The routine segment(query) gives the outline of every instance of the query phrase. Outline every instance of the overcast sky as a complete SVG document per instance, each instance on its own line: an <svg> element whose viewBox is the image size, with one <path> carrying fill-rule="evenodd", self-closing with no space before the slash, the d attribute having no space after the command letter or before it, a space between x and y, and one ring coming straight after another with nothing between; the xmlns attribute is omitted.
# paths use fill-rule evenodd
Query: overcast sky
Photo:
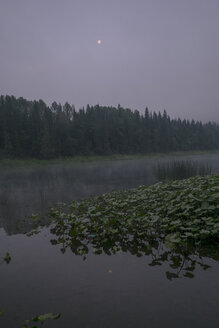
<svg viewBox="0 0 219 328"><path fill-rule="evenodd" d="M138 109L143 112L146 105L152 110L162 111L165 107L169 116L200 120L219 120L219 0L0 0L0 94L20 96L31 100L42 99L49 104L54 101L63 103L67 101L77 107L96 104L128 107L132 109ZM99 46L97 42L99 38L102 42Z"/></svg>

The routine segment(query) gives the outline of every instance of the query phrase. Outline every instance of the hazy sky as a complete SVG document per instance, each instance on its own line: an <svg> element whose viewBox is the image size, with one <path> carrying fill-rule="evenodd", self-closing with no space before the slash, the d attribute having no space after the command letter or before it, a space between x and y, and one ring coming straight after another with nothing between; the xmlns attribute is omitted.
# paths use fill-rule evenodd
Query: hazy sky
<svg viewBox="0 0 219 328"><path fill-rule="evenodd" d="M77 107L96 104L128 107L142 111L147 106L152 110L161 110L165 108L170 116L200 120L219 120L219 0L0 0L0 94L20 96L32 100L41 98L49 105L53 100L63 103L67 101ZM97 44L98 39L102 39L102 45Z"/></svg>

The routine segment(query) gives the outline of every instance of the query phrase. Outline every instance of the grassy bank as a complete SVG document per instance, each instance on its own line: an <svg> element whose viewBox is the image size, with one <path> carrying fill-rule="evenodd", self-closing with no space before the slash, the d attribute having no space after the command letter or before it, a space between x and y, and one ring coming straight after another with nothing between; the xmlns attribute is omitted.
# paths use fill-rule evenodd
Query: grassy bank
<svg viewBox="0 0 219 328"><path fill-rule="evenodd" d="M143 154L128 155L124 154L107 155L99 156L81 156L69 157L61 158L63 157L53 159L43 160L35 159L31 158L23 159L12 159L6 158L0 159L0 169L9 168L35 167L54 165L61 165L79 163L108 161L125 160L148 159L172 156L185 156L194 155L215 154L219 154L219 151L188 151L186 152L181 152L159 153L152 153L143 155Z"/></svg>

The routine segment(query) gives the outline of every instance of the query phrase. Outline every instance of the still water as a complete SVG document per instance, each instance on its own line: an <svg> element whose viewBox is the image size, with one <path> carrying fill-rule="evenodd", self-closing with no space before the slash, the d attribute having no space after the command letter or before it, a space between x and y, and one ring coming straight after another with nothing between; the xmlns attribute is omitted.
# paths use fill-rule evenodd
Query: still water
<svg viewBox="0 0 219 328"><path fill-rule="evenodd" d="M144 184L149 185L161 180L181 178L196 174L219 173L219 154L197 155L183 157L171 157L106 162L84 163L71 165L36 168L0 170L0 259L9 251L12 258L10 264L0 263L0 310L4 312L0 319L0 327L11 328L21 327L24 321L36 315L50 312L61 313L61 319L45 322L45 327L81 327L134 327L219 327L219 267L218 254L203 256L201 260L211 268L205 270L199 265L195 266L194 278L186 278L182 273L178 279L168 280L166 273L170 268L168 261L163 261L161 265L151 266L154 254L142 257L120 252L111 256L89 254L85 260L80 256L74 254L68 249L64 255L58 246L51 245L50 241L53 237L48 227L43 229L41 233L28 238L25 234L30 228L26 223L18 224L17 221L33 213L44 214L55 202L63 202L108 192L114 189L132 188Z"/></svg>

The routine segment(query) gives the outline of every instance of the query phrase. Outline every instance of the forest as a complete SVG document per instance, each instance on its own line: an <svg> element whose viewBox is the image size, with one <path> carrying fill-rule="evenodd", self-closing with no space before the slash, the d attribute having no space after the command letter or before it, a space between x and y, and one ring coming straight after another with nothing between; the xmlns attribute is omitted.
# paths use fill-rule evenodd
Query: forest
<svg viewBox="0 0 219 328"><path fill-rule="evenodd" d="M147 106L143 115L139 111L121 107L119 104L117 108L97 105L80 109L76 111L74 106L67 103L63 105L53 102L51 106L47 106L42 100L36 101L30 101L23 98L17 98L13 96L0 96L0 158L31 158L48 159L58 157L68 157L78 155L100 155L123 154L143 154L160 152L206 150L219 150L219 125L214 122L203 123L199 121L176 119L171 119L165 109L162 113L150 112Z"/></svg>

